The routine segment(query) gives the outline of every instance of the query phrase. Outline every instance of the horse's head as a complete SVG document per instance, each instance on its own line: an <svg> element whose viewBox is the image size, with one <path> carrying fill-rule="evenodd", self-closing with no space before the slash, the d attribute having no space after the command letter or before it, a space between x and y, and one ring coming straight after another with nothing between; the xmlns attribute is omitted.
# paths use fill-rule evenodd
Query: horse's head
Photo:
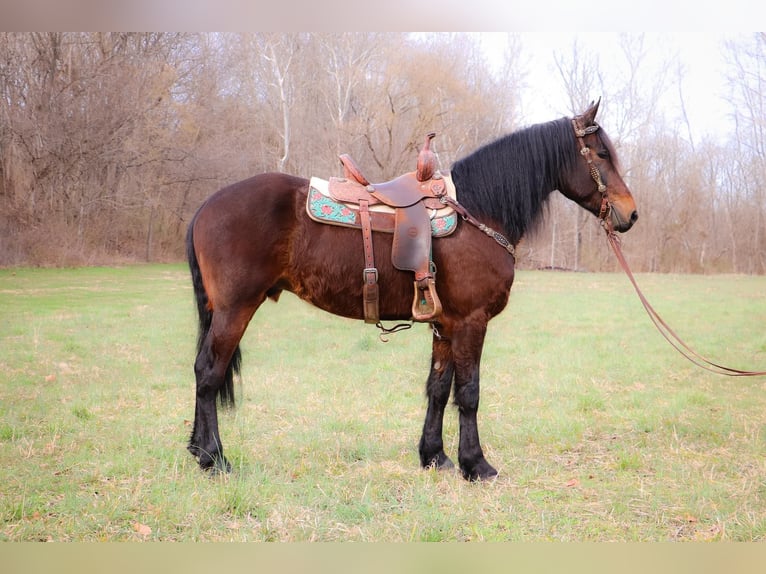
<svg viewBox="0 0 766 574"><path fill-rule="evenodd" d="M566 178L561 190L564 195L599 217L609 227L620 232L625 232L631 228L638 218L635 202L619 171L619 165L613 145L606 134L594 120L599 106L599 101L592 104L586 111L572 119L572 131L574 142L579 148L582 160L577 162L573 171Z"/></svg>

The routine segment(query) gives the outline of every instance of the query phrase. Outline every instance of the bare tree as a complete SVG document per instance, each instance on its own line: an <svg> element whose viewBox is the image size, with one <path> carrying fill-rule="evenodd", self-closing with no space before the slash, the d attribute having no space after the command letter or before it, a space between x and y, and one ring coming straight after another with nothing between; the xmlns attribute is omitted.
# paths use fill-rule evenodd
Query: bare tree
<svg viewBox="0 0 766 574"><path fill-rule="evenodd" d="M299 55L300 47L299 35L292 33L270 33L256 36L256 44L260 50L260 55L267 63L272 75L272 84L276 92L281 113L282 127L281 136L283 144L282 153L277 165L278 171L284 171L290 155L292 130L291 119L291 109L295 96L295 75L292 69L294 62Z"/></svg>
<svg viewBox="0 0 766 574"><path fill-rule="evenodd" d="M324 71L324 83L318 78L318 86L322 94L327 113L332 122L334 134L335 156L348 150L359 136L353 121L361 105L359 97L363 84L373 78L381 63L380 57L385 53L386 46L396 42L397 36L386 35L378 33L322 33L315 36L320 48L321 66Z"/></svg>
<svg viewBox="0 0 766 574"><path fill-rule="evenodd" d="M747 266L744 270L750 273L762 273L766 271L766 233L764 229L766 204L762 183L766 177L766 33L757 33L744 40L728 42L727 46L730 68L731 98L735 127L735 141L738 152L735 161L743 175L739 192L748 205L748 214L741 214L739 222L749 230L748 236L752 238L747 253Z"/></svg>
<svg viewBox="0 0 766 574"><path fill-rule="evenodd" d="M554 60L567 96L569 100L569 109L571 114L575 114L584 109L593 101L594 95L602 92L602 83L599 63L596 56L585 54L581 42L574 40L567 54L560 52L554 55ZM550 225L551 232L550 267L556 267L556 250L558 235L559 221L564 214L571 221L572 235L571 241L573 256L572 268L581 269L581 259L580 254L583 241L583 230L590 221L587 213L568 202L558 200L553 205L551 210L552 214Z"/></svg>

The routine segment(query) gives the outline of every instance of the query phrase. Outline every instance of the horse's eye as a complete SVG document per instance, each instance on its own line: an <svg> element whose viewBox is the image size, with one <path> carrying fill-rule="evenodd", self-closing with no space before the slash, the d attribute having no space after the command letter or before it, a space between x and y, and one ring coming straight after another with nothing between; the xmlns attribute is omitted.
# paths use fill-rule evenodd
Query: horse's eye
<svg viewBox="0 0 766 574"><path fill-rule="evenodd" d="M598 151L597 154L601 159L608 159L609 157L609 151L605 148Z"/></svg>

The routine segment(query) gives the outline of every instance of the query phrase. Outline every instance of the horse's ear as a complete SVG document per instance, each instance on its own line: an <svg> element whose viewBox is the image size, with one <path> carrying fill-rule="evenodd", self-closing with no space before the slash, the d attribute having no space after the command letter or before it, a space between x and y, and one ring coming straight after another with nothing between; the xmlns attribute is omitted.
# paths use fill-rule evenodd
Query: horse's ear
<svg viewBox="0 0 766 574"><path fill-rule="evenodd" d="M596 115L599 107L601 98L594 102L592 101L589 107L580 116L583 121L583 125L588 126L594 124Z"/></svg>

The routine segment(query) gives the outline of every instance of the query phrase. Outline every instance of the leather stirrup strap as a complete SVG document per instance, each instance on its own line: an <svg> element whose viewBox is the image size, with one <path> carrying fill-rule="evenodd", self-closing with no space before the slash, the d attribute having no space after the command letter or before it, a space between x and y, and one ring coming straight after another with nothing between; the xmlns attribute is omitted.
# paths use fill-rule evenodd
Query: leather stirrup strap
<svg viewBox="0 0 766 574"><path fill-rule="evenodd" d="M365 263L365 267L363 271L363 304L364 318L365 322L375 324L379 322L379 304L378 271L375 267L372 237L372 231L369 208L369 202L366 200L359 200L359 211L363 240Z"/></svg>

